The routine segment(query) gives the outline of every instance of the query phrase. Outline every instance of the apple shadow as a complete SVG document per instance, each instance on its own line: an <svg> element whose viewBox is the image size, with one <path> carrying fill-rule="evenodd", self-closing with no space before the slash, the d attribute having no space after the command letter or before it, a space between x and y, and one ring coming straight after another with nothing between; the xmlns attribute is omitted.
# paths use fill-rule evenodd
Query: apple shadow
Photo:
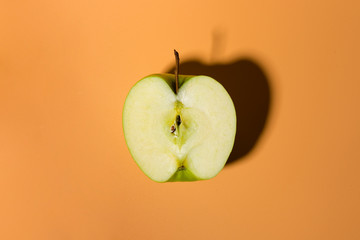
<svg viewBox="0 0 360 240"><path fill-rule="evenodd" d="M247 58L240 58L228 64L221 64L207 65L197 60L189 60L180 63L179 73L185 75L206 75L212 77L221 83L229 93L234 103L237 117L237 130L233 149L225 166L227 166L241 160L254 149L260 137L264 130L269 113L271 98L270 86L268 78L261 67L254 60ZM175 66L172 66L165 72L174 74Z"/></svg>

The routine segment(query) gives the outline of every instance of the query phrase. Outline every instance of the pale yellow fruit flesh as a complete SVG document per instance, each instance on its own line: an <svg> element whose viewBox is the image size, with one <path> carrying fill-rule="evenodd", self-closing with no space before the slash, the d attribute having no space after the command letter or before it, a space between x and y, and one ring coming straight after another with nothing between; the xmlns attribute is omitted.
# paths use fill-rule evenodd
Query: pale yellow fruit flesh
<svg viewBox="0 0 360 240"><path fill-rule="evenodd" d="M202 76L179 76L180 86L178 94L174 92L174 83L175 79L173 75L152 75L141 80L132 88L126 100L123 113L123 124L126 141L133 158L145 174L153 180L158 182L175 181L189 181L213 178L223 167L233 147L236 129L236 116L234 106L230 97L222 85L210 77ZM177 126L176 119L180 115L181 123Z"/></svg>

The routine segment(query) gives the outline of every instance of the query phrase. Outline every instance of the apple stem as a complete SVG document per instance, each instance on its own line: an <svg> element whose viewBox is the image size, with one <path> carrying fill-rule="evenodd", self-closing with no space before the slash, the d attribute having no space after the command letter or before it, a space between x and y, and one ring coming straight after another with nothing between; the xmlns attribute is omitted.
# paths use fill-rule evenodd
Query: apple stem
<svg viewBox="0 0 360 240"><path fill-rule="evenodd" d="M176 85L175 92L177 95L178 91L179 83L178 83L179 67L179 56L178 52L174 49L175 59L176 64L175 71L175 79Z"/></svg>

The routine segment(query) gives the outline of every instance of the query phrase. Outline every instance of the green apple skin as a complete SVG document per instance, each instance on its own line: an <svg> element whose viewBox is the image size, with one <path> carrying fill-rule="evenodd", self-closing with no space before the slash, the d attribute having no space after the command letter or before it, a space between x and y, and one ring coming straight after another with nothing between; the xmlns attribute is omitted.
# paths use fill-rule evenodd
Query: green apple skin
<svg viewBox="0 0 360 240"><path fill-rule="evenodd" d="M123 111L123 127L126 143L133 158L141 170L153 181L160 182L192 181L209 179L217 175L224 166L231 152L234 142L236 130L236 114L232 100L222 85L212 78L205 76L178 75L179 86L177 95L175 88L175 74L153 74L142 79L133 86L126 99Z"/></svg>

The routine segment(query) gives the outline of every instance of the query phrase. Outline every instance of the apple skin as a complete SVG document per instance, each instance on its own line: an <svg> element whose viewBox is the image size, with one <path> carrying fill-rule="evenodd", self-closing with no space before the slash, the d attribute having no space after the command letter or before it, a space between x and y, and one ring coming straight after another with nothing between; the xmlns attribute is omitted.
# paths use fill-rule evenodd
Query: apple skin
<svg viewBox="0 0 360 240"><path fill-rule="evenodd" d="M229 156L234 142L236 129L236 118L235 109L232 101L230 97L227 93L225 89L215 80L205 76L181 75L178 76L179 89L179 93L184 85L192 80L200 77L204 77L210 79L215 83L222 88L216 89L226 95L227 106L231 108L230 121L232 127L233 125L231 136L227 138L224 144L228 147L224 149L223 156L219 164L219 161L217 161L212 168L217 170L210 176L206 176L202 175L199 178L199 171L195 174L191 169L191 166L188 166L186 161L179 163L180 165L176 166L177 171L173 173L170 177L166 178L159 178L149 173L149 170L145 169L143 164L140 164L138 160L139 156L140 155L136 156L136 151L133 149L136 144L132 143L133 144L129 143L127 135L128 130L125 125L127 121L126 121L125 117L129 111L130 107L126 107L127 105L128 99L133 89L134 89L145 80L151 78L159 78L168 85L168 86L175 94L175 75L171 74L153 74L142 79L135 84L129 94L125 102L125 106L123 110L123 128L125 136L126 143L131 154L136 163L143 172L151 179L157 182L167 182L190 181L203 180L211 178L217 175L224 166ZM185 124L179 125L179 132L182 132L181 127L192 121L190 119L186 119L186 114L183 114ZM186 142L186 139L182 141ZM225 125L227 124L225 120ZM199 170L198 166L197 170ZM186 130L185 135L186 137Z"/></svg>

